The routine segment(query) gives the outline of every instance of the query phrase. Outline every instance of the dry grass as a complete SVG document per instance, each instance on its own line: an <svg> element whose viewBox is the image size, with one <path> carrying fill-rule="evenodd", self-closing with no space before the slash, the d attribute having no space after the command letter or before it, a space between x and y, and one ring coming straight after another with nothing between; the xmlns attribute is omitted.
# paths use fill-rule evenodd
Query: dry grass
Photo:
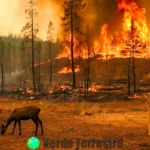
<svg viewBox="0 0 150 150"><path fill-rule="evenodd" d="M48 137L52 139L62 139L65 137L69 139L80 138L90 139L93 138L97 139L108 138L124 138L124 146L123 150L129 150L133 149L140 150L144 150L146 145L150 144L149 136L147 134L147 109L143 101L136 100L132 101L123 102L91 103L84 102L80 103L65 103L45 101L35 101L37 100L29 101L23 101L15 100L17 101L9 100L5 99L0 101L0 109L5 110L0 113L0 119L6 118L10 115L12 110L16 108L30 105L34 105L40 107L41 111L40 116L43 121L44 129L44 134L42 137L39 133L38 137L41 141L44 137ZM27 143L28 138L34 135L35 126L32 121L22 121L22 134L20 137L18 134L18 127L16 128L15 135L10 135L13 125L10 125L5 135L0 137L0 150L9 150L27 150L26 141ZM43 142L38 150L44 150ZM91 150L97 150L95 149L88 149ZM75 150L75 145L73 149Z"/></svg>

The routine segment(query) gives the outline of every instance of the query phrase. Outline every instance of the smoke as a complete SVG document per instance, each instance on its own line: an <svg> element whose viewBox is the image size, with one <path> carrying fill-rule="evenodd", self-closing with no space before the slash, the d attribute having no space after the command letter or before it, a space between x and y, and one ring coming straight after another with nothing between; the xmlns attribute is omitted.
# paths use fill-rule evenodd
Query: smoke
<svg viewBox="0 0 150 150"><path fill-rule="evenodd" d="M60 18L63 14L62 6L63 2L62 0L57 1L53 0L38 0L39 4L39 19L40 29L43 30L40 34L41 36L45 34L45 38L46 40L46 35L49 22L51 21L53 22L55 35L56 38L60 36L62 28L61 30L61 18Z"/></svg>
<svg viewBox="0 0 150 150"><path fill-rule="evenodd" d="M117 5L116 0L86 0L84 1L88 4L87 5L85 12L86 18L86 22L90 23L93 26L92 31L97 37L100 32L101 27L104 23L108 23L109 25L109 30L113 31L118 30L118 27L120 27L121 21L121 15L117 10ZM25 11L28 7L28 0L13 0L13 4L11 0L1 0L0 3L0 20L1 18L0 29L1 29L0 33L5 34L11 33L10 32L19 34L22 28L25 24L27 20L26 19ZM62 5L64 0L38 0L39 5L38 9L39 11L39 15L38 22L40 26L39 35L42 39L46 39L46 32L48 25L49 21L52 21L54 25L56 36L61 36L63 28L61 25L61 21L60 17L64 16L63 15L63 10ZM147 14L146 16L149 23L150 20L150 11L149 7L150 5L150 1L144 0L138 0L138 2L142 7L146 8Z"/></svg>
<svg viewBox="0 0 150 150"><path fill-rule="evenodd" d="M150 25L150 1L146 0L139 0L139 4L146 9L146 17L148 25L149 27Z"/></svg>
<svg viewBox="0 0 150 150"><path fill-rule="evenodd" d="M117 11L117 7L116 0L110 0L112 1L108 0L87 0L87 5L88 3L86 11L88 14L88 15L92 14L93 16L92 20L90 20L94 25L93 31L96 35L96 33L100 33L101 28L104 23L108 23L110 26L108 27L112 27L109 29L113 31L115 28L116 22L119 23L119 13Z"/></svg>

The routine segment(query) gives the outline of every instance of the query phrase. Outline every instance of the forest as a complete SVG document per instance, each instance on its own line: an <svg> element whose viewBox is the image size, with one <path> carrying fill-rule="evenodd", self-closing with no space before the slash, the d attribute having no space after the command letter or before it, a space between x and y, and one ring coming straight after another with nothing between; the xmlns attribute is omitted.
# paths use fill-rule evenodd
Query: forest
<svg viewBox="0 0 150 150"><path fill-rule="evenodd" d="M133 149L140 150L148 149L150 146L149 138L150 132L150 118L147 114L150 108L148 103L149 101L148 93L150 92L150 40L148 6L148 2L139 0L114 0L110 1L86 0L61 0L58 2L47 0L43 1L39 0L28 0L28 5L24 9L25 19L25 23L18 33L13 32L0 35L0 120L6 119L17 108L34 105L40 108L36 110L41 110L40 117L43 122L44 130L44 135L37 135L41 141L45 136L49 138L57 139L66 137L74 140L74 138L93 139L93 137L99 139L108 137L108 139L123 139L123 150L129 150ZM10 136L12 125L7 125L8 129L4 136L0 136L0 149L16 149L19 145L19 150L27 149L26 142L30 135L34 134L34 128L33 123L34 122L37 128L36 119L31 122L23 121L22 136L15 132L15 136ZM39 28L43 25L46 14L42 13L41 8L46 11L51 13L48 19L46 28ZM43 143L41 142L41 150L45 148ZM80 148L75 145L72 148L79 150ZM40 36L41 30L45 37ZM90 150L95 148L86 147ZM14 128L17 125L15 120ZM20 131L20 124L18 121L19 129ZM104 149L109 148L105 145ZM43 22L37 19L43 19ZM5 122L8 124L9 119ZM40 14L44 15L41 18ZM60 24L57 24L59 19Z"/></svg>

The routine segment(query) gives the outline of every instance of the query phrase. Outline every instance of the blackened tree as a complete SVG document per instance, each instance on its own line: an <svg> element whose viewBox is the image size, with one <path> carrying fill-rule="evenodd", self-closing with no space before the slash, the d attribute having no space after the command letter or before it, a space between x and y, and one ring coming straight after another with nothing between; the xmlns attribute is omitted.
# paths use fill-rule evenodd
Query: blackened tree
<svg viewBox="0 0 150 150"><path fill-rule="evenodd" d="M64 16L61 18L63 22L62 24L65 28L65 32L69 32L69 33L71 36L70 48L71 52L72 71L72 86L73 88L76 87L76 79L75 72L74 55L74 36L75 32L80 32L81 34L81 31L83 20L84 13L83 12L86 5L83 1L84 0L64 0L63 8L64 10Z"/></svg>
<svg viewBox="0 0 150 150"><path fill-rule="evenodd" d="M131 19L131 24L130 31L127 32L127 37L125 41L125 50L121 52L125 55L128 53L129 58L128 61L128 94L130 97L132 90L131 92L132 88L132 84L133 86L133 92L135 95L136 91L136 79L135 62L135 55L137 55L138 53L138 55L142 52L141 49L141 48L146 44L142 43L142 41L140 37L140 33L134 23L134 21L135 20Z"/></svg>
<svg viewBox="0 0 150 150"><path fill-rule="evenodd" d="M36 20L38 15L37 6L37 1L35 0L29 0L29 8L25 10L25 12L27 16L28 21L24 27L23 26L22 33L23 33L25 38L29 40L28 41L32 42L31 43L32 55L32 81L34 92L36 92L35 74L34 64L35 62L34 55L35 51L34 53L35 49L35 41L37 37L38 36L36 36L39 30L38 31L38 27L37 20Z"/></svg>
<svg viewBox="0 0 150 150"><path fill-rule="evenodd" d="M1 92L3 95L4 89L4 54L5 44L1 36L0 38L0 66L1 70L0 68L1 72Z"/></svg>
<svg viewBox="0 0 150 150"><path fill-rule="evenodd" d="M52 55L52 47L54 40L54 29L52 21L50 21L48 27L47 34L47 38L49 53L49 58L50 62L49 69L49 83L52 87L52 83L53 75L52 77L53 73L53 62L52 58L53 60Z"/></svg>

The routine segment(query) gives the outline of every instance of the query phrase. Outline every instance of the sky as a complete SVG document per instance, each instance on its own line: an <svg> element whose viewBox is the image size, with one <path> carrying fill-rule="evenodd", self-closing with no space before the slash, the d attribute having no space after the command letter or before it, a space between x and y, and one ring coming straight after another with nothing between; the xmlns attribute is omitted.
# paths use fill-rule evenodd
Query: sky
<svg viewBox="0 0 150 150"><path fill-rule="evenodd" d="M21 30L27 21L26 18L25 11L28 7L28 1L30 0L0 0L0 21L1 19L0 26L0 34L4 35L8 35L9 33L18 34L22 31ZM37 0L38 2L39 17L38 20L40 28L39 29L39 34L38 36L44 40L46 40L46 31L50 20L53 22L55 30L56 36L61 36L62 27L61 26L61 21L60 17L64 16L63 15L63 11L62 6L64 0ZM98 27L94 29L96 30L99 29L100 31L100 26L107 21L112 20L109 18L112 18L110 14L114 14L113 13L116 9L115 4L116 0L111 0L111 4L109 0L85 0L88 5L87 10L89 19L90 18L91 25L92 23ZM109 6L109 11L104 11L108 8Z"/></svg>
<svg viewBox="0 0 150 150"><path fill-rule="evenodd" d="M10 33L16 34L20 34L23 27L27 21L26 18L25 11L28 7L28 1L30 0L0 0L0 34L4 35L8 35ZM90 22L94 25L94 28L96 33L100 32L100 28L106 21L112 28L113 31L115 27L116 29L116 23L118 19L116 14L118 13L117 11L117 7L116 0L85 0L88 5L86 12L88 12L88 17L89 15L90 20L87 21ZM39 13L38 22L40 27L39 30L39 34L38 36L44 40L46 40L46 34L48 26L49 21L52 21L54 25L56 37L61 35L62 28L61 25L61 21L60 17L62 17L63 16L62 9L63 0L37 0L38 2L38 7ZM146 0L139 0L142 5L146 8L147 12L147 19L149 20L150 15L150 11L149 7L150 5L150 1ZM115 16L115 20L114 22L114 18Z"/></svg>
<svg viewBox="0 0 150 150"><path fill-rule="evenodd" d="M20 34L21 31L23 27L26 23L27 21L25 13L25 9L28 8L28 0L0 0L0 34L3 35L7 35L10 33L16 34ZM59 10L60 9L54 2L53 4L53 0L52 1L48 0L39 0L38 3L39 4L38 7L39 13L38 22L40 26L39 30L39 34L38 36L44 40L46 39L46 34L48 26L48 24L50 20L53 22L55 29L56 36L59 31L61 29L59 29L61 22L60 18L61 14Z"/></svg>

